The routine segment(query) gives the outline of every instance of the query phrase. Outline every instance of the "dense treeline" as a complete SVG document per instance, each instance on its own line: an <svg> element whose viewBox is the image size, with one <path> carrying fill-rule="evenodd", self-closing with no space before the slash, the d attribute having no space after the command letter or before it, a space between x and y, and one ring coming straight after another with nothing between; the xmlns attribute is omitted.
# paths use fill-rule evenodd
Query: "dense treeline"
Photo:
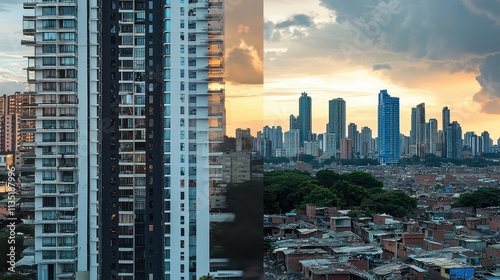
<svg viewBox="0 0 500 280"><path fill-rule="evenodd" d="M404 192L398 191L382 191L383 183L368 173L364 172L354 172L342 174L338 174L330 170L322 170L317 172L315 178L308 173L295 170L288 170L284 171L272 171L264 173L264 213L284 213L289 212L294 209L303 209L307 203L321 207L326 206L341 206L373 213L385 213L400 217L405 216L416 208L416 200L408 196Z"/></svg>
<svg viewBox="0 0 500 280"><path fill-rule="evenodd" d="M452 207L467 207L482 208L494 206L500 206L500 188L481 188L471 193L465 193L461 194L457 200L452 204Z"/></svg>
<svg viewBox="0 0 500 280"><path fill-rule="evenodd" d="M459 166L464 165L470 167L485 167L493 165L500 165L500 162L496 162L489 160L485 158L479 158L453 159L439 157L435 155L431 154L427 154L422 158L415 156L408 158L402 158L399 163L399 164L404 166L409 165L413 165L422 164L429 167L439 167L443 164L450 163ZM489 157L494 157L489 154L488 158Z"/></svg>
<svg viewBox="0 0 500 280"><path fill-rule="evenodd" d="M295 162L300 161L310 164L315 168L319 168L325 166L332 165L330 164L335 163L341 165L368 166L366 165L379 165L379 162L375 159L368 158L358 159L340 159L333 157L319 161L315 157L311 155L299 155L299 157L294 157L290 159L285 157L273 157L265 159L265 163L269 164L273 164L288 163L292 160Z"/></svg>

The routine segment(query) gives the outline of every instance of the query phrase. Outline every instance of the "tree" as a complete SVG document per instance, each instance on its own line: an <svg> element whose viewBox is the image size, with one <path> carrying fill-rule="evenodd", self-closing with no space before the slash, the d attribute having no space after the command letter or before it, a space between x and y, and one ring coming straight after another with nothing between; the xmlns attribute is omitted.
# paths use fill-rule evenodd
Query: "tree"
<svg viewBox="0 0 500 280"><path fill-rule="evenodd" d="M350 173L342 174L342 178L347 181L355 185L361 186L367 190L372 194L380 193L381 192L383 187L383 183L379 180L374 177L369 173L365 172L355 171Z"/></svg>
<svg viewBox="0 0 500 280"><path fill-rule="evenodd" d="M481 188L471 193L465 193L461 194L457 200L452 204L452 207L466 207L483 208L493 206L500 206L500 189L496 188Z"/></svg>
<svg viewBox="0 0 500 280"><path fill-rule="evenodd" d="M385 191L381 193L373 195L364 201L361 208L367 211L375 213L386 213L396 217L404 217L413 211L417 206L417 200L406 195L403 191L397 190L391 190L389 191Z"/></svg>
<svg viewBox="0 0 500 280"><path fill-rule="evenodd" d="M342 205L349 206L357 206L361 205L364 200L370 196L370 193L363 187L356 185L344 180L338 180L332 187L332 189L337 196L338 196L342 203Z"/></svg>
<svg viewBox="0 0 500 280"><path fill-rule="evenodd" d="M201 280L215 280L215 278L209 274L207 275L202 276L198 279Z"/></svg>
<svg viewBox="0 0 500 280"><path fill-rule="evenodd" d="M331 188L333 184L342 178L340 174L338 174L331 170L321 170L315 173L317 174L315 175L321 185L328 188Z"/></svg>
<svg viewBox="0 0 500 280"><path fill-rule="evenodd" d="M319 187L314 188L309 194L304 197L303 204L301 205L305 206L305 204L312 204L318 207L326 207L337 206L339 203L337 196L330 190L322 186L317 186Z"/></svg>
<svg viewBox="0 0 500 280"><path fill-rule="evenodd" d="M295 209L295 207L299 206L303 198L303 188L308 185L305 183L317 184L317 180L311 177L310 173L303 172L296 170L288 170L284 171L273 171L264 173L264 213L285 213Z"/></svg>

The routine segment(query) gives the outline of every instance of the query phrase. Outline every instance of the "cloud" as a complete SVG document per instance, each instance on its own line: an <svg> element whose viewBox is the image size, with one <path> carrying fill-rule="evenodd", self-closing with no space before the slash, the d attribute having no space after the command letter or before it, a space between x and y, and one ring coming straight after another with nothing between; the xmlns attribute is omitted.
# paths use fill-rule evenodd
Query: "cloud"
<svg viewBox="0 0 500 280"><path fill-rule="evenodd" d="M277 23L276 22L275 28L280 29L288 28L291 27L295 26L300 27L312 27L314 24L312 20L309 16L302 14L297 14L284 21Z"/></svg>
<svg viewBox="0 0 500 280"><path fill-rule="evenodd" d="M386 63L377 63L379 64L375 64L372 66L372 70L375 71L385 69L392 70L392 68L390 64Z"/></svg>
<svg viewBox="0 0 500 280"><path fill-rule="evenodd" d="M500 24L500 0L481 1L463 0L464 5L472 12L473 12L479 15L484 15L488 17L490 19L496 22L496 24Z"/></svg>
<svg viewBox="0 0 500 280"><path fill-rule="evenodd" d="M259 84L263 83L263 73L262 68L259 64L259 59L256 50L243 44L242 46L232 49L227 56L227 67L226 76L228 80L234 83L239 84Z"/></svg>
<svg viewBox="0 0 500 280"><path fill-rule="evenodd" d="M481 87L479 91L474 94L473 100L480 104L482 107L482 111L489 114L500 114L500 54L495 55L487 56L484 60L480 67L479 71L480 75L475 78Z"/></svg>
<svg viewBox="0 0 500 280"><path fill-rule="evenodd" d="M263 0L245 1L227 1L232 3L226 4L225 17L225 70L227 81L236 84L253 84L262 83L263 79L263 64L262 62L264 54L263 45L263 25L264 21L262 12L263 8Z"/></svg>

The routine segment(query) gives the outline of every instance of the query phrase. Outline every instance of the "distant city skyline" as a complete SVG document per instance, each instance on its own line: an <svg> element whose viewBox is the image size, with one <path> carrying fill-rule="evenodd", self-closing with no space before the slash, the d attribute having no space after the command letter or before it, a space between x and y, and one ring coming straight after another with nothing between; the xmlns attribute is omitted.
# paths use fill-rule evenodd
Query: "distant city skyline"
<svg viewBox="0 0 500 280"><path fill-rule="evenodd" d="M435 118L441 128L442 108L447 106L451 111L451 121L459 121L463 131L488 131L493 139L500 138L500 70L500 37L494 35L500 32L498 13L492 12L485 2L469 1L344 1L312 0L308 5L281 0L270 0L265 2L265 97L265 123L285 126L288 114L297 113L297 95L305 90L313 99L313 133L323 133L328 119L328 100L340 97L346 101L347 123L356 123L358 127L367 126L373 129L376 125L377 92L381 89L386 89L393 95L400 97L401 131L407 136L410 130L411 108L425 101L426 119ZM441 12L446 10L446 18Z"/></svg>
<svg viewBox="0 0 500 280"><path fill-rule="evenodd" d="M448 124L456 121L460 123L463 131L472 131L479 135L484 131L488 131L490 137L495 144L500 137L500 132L495 133L496 130L491 131L479 126L464 128L461 122L453 117L461 112L456 112L449 106L438 107L438 108L427 106L425 100L421 100L420 102L416 103L405 112L400 111L400 133L411 137L412 117L412 113L418 106L423 113L422 118L427 122L432 119L436 119L438 131L444 129L443 122L443 117L447 117ZM327 103L320 104L327 109L321 112L322 116L326 114L326 118L315 118L315 114L318 114L318 111L312 110L312 114L313 126L312 133L317 134L322 134L327 132L331 105L330 101L343 99L345 105L346 123L352 123L356 124L358 129L364 127L368 127L373 130L373 137L379 137L376 129L377 125L377 104L373 104L371 112L375 113L374 119L369 121L372 125L367 125L368 121L363 123L352 121L357 113L356 109L349 110L350 104L344 100L349 98L342 97L332 97ZM295 108L291 109L285 119L264 120L263 126L281 126L285 132L290 129L290 115L298 117L299 105L300 92L295 95ZM312 101L312 107L316 106L314 96L307 92ZM422 126L420 132L425 134L425 126ZM345 130L344 137L348 134L347 127L345 124ZM260 131L261 127L254 131ZM432 115L427 114L430 111ZM370 110L366 110L365 114ZM401 104L404 101L400 100ZM285 111L283 115L287 114ZM403 129L404 126L407 130Z"/></svg>

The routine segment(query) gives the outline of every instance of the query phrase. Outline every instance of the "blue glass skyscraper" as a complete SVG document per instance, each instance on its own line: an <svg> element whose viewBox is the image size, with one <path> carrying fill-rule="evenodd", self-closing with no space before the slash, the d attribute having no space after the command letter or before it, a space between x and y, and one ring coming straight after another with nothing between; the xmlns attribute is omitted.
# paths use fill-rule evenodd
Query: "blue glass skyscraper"
<svg viewBox="0 0 500 280"><path fill-rule="evenodd" d="M398 163L400 156L400 138L399 140L400 129L399 98L391 97L387 92L387 90L381 90L379 94L378 113L378 141L379 163Z"/></svg>

